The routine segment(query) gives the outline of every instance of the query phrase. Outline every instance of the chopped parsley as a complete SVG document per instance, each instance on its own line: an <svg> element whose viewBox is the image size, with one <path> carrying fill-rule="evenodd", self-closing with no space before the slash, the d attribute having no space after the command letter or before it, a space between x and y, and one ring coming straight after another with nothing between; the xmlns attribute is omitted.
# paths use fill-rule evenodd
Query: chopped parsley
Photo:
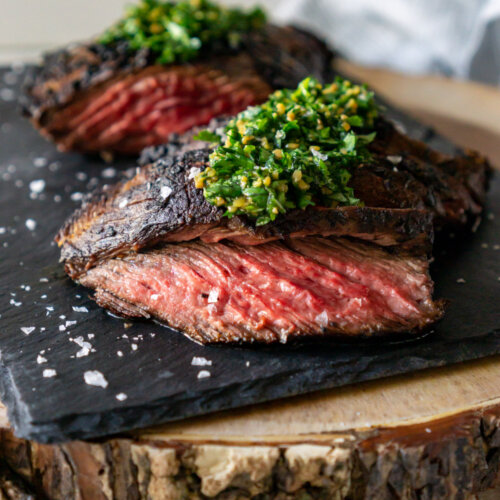
<svg viewBox="0 0 500 500"><path fill-rule="evenodd" d="M335 207L339 205L361 205L348 184L352 170L369 157L367 146L375 137L374 122L378 114L373 92L339 77L331 84L323 86L316 79L309 77L302 81L296 90L280 90L272 94L267 102L259 106L251 107L236 116L225 128L226 141L223 145L221 137L208 131L200 132L197 139L219 144L210 157L209 166L195 177L196 188L203 188L205 198L212 204L226 207L225 216L245 215L256 219L256 225L264 225L292 208L304 209L309 206Z"/></svg>
<svg viewBox="0 0 500 500"><path fill-rule="evenodd" d="M131 50L149 49L157 56L156 63L163 64L187 61L196 58L202 49L208 49L217 42L233 48L238 48L243 33L262 27L265 22L265 15L261 9L256 8L246 13L239 9L222 7L208 0L142 0L139 4L128 9L126 16L105 32L99 39L100 43L110 44L124 40L128 42Z"/></svg>

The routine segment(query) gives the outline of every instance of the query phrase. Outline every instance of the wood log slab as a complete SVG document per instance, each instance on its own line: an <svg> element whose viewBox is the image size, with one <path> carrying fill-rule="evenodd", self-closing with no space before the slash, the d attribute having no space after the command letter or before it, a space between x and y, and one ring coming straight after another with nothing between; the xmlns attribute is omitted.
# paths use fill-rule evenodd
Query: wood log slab
<svg viewBox="0 0 500 500"><path fill-rule="evenodd" d="M4 408L0 406L0 499L152 499L302 499L474 499L492 500L500 498L500 472L500 356L483 360L360 384L193 419L96 441L77 441L54 445L44 445L15 437L10 429ZM496 166L500 165L498 110L500 106L500 91L484 86L430 77L411 78L382 70L372 70L341 62L342 71L371 84L388 99L412 112L461 145L476 148L489 155Z"/></svg>

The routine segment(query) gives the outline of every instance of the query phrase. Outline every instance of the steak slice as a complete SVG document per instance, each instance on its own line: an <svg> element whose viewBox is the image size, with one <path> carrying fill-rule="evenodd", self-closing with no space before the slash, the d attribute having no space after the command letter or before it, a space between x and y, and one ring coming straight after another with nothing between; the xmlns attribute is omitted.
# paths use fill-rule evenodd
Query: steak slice
<svg viewBox="0 0 500 500"><path fill-rule="evenodd" d="M56 142L61 151L75 150L86 152L116 152L124 154L137 154L145 147L166 142L172 133L181 133L197 125L207 124L214 117L221 115L233 115L251 105L263 102L274 88L295 87L306 76L313 75L324 82L332 77L332 54L325 45L309 33L293 28L268 25L264 29L245 35L241 49L237 51L222 47L189 63L173 65L158 65L154 63L155 55L146 50L130 51L126 42L108 46L92 43L71 47L47 55L42 66L33 70L25 85L24 111L43 135Z"/></svg>
<svg viewBox="0 0 500 500"><path fill-rule="evenodd" d="M57 237L68 273L75 278L98 261L165 242L177 242L200 238L208 243L228 239L244 244L261 244L272 240L311 235L350 235L384 244L401 243L422 232L420 211L427 210L429 218L434 217L436 230L462 226L479 215L482 209L490 170L487 161L475 153L452 157L433 151L424 144L402 135L388 122L381 119L377 125L377 137L371 145L372 159L354 170L351 181L356 196L363 201L366 207L345 207L332 210L317 208L291 212L264 226L256 227L245 217L223 218L224 210L213 206L206 201L201 190L195 188L193 178L196 172L206 166L210 149L191 139L192 134L178 137L167 145L148 151L143 157L143 162L154 161L141 167L133 177L93 193L64 225ZM224 122L216 121L212 128L220 127Z"/></svg>
<svg viewBox="0 0 500 500"><path fill-rule="evenodd" d="M388 248L348 238L306 237L251 246L228 242L213 244L195 241L167 245L161 248L102 261L79 277L80 283L95 290L95 298L98 304L122 316L155 318L183 332L193 339L202 343L225 342L286 342L291 339L312 336L369 336L389 333L418 332L441 317L443 313L443 302L432 300L432 284L428 272L428 261L425 255L417 255L397 247Z"/></svg>

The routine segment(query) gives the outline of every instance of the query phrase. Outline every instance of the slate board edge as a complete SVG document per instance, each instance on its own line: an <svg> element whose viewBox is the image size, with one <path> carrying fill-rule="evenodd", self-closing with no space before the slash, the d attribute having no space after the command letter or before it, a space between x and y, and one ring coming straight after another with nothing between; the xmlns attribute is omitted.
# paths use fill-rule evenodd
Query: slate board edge
<svg viewBox="0 0 500 500"><path fill-rule="evenodd" d="M399 359L398 367L394 368L394 359L388 354L383 361L387 368L381 372L366 372L355 370L345 374L333 382L327 368L322 376L316 368L300 372L300 376L306 388L298 391L294 377L298 372L282 373L278 376L238 384L233 384L210 390L194 391L173 397L155 401L152 405L126 408L100 413L69 415L64 418L47 422L37 422L26 418L22 413L29 415L29 411L18 404L18 400L11 390L7 390L3 382L5 375L9 376L5 366L0 361L0 391L2 398L8 409L8 416L17 437L33 440L43 443L59 443L75 439L95 439L138 430L147 426L138 419L135 426L131 427L126 414L140 412L144 413L145 422L155 421L157 425L231 409L242 408L257 404L273 401L362 382L387 378L408 373L475 360L500 354L500 328L490 333L487 339L483 336L468 339L468 347L475 346L464 357L460 351L455 349L453 357L444 360L440 353L448 350L448 344L442 344L439 351L433 346L429 346L429 358L406 356ZM255 392L261 392L261 396L253 399L251 403L245 403L244 396L240 402L228 396L235 393L232 389L235 385L239 388L238 393L244 393L248 390ZM310 381L319 378L316 391L310 392ZM266 391L266 387L271 387L276 385L279 396L273 394L273 390ZM203 407L191 403L191 401L202 401ZM455 342L450 342L450 346L457 348Z"/></svg>

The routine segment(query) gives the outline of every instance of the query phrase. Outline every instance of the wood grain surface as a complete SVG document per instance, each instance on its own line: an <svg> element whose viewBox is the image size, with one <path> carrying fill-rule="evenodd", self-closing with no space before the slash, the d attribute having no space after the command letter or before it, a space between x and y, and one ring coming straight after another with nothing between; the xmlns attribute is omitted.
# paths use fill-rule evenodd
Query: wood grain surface
<svg viewBox="0 0 500 500"><path fill-rule="evenodd" d="M483 360L355 385L176 423L95 442L73 442L62 445L43 445L18 439L10 432L4 409L0 409L0 473L3 498L161 499L204 498L241 499L245 498L426 499L500 499L500 491L490 489L500 485L500 356ZM412 78L385 71L368 69L341 62L340 67L346 73L366 81L387 98L429 123L462 146L475 148L489 155L496 166L500 166L500 91L480 85L437 78Z"/></svg>

